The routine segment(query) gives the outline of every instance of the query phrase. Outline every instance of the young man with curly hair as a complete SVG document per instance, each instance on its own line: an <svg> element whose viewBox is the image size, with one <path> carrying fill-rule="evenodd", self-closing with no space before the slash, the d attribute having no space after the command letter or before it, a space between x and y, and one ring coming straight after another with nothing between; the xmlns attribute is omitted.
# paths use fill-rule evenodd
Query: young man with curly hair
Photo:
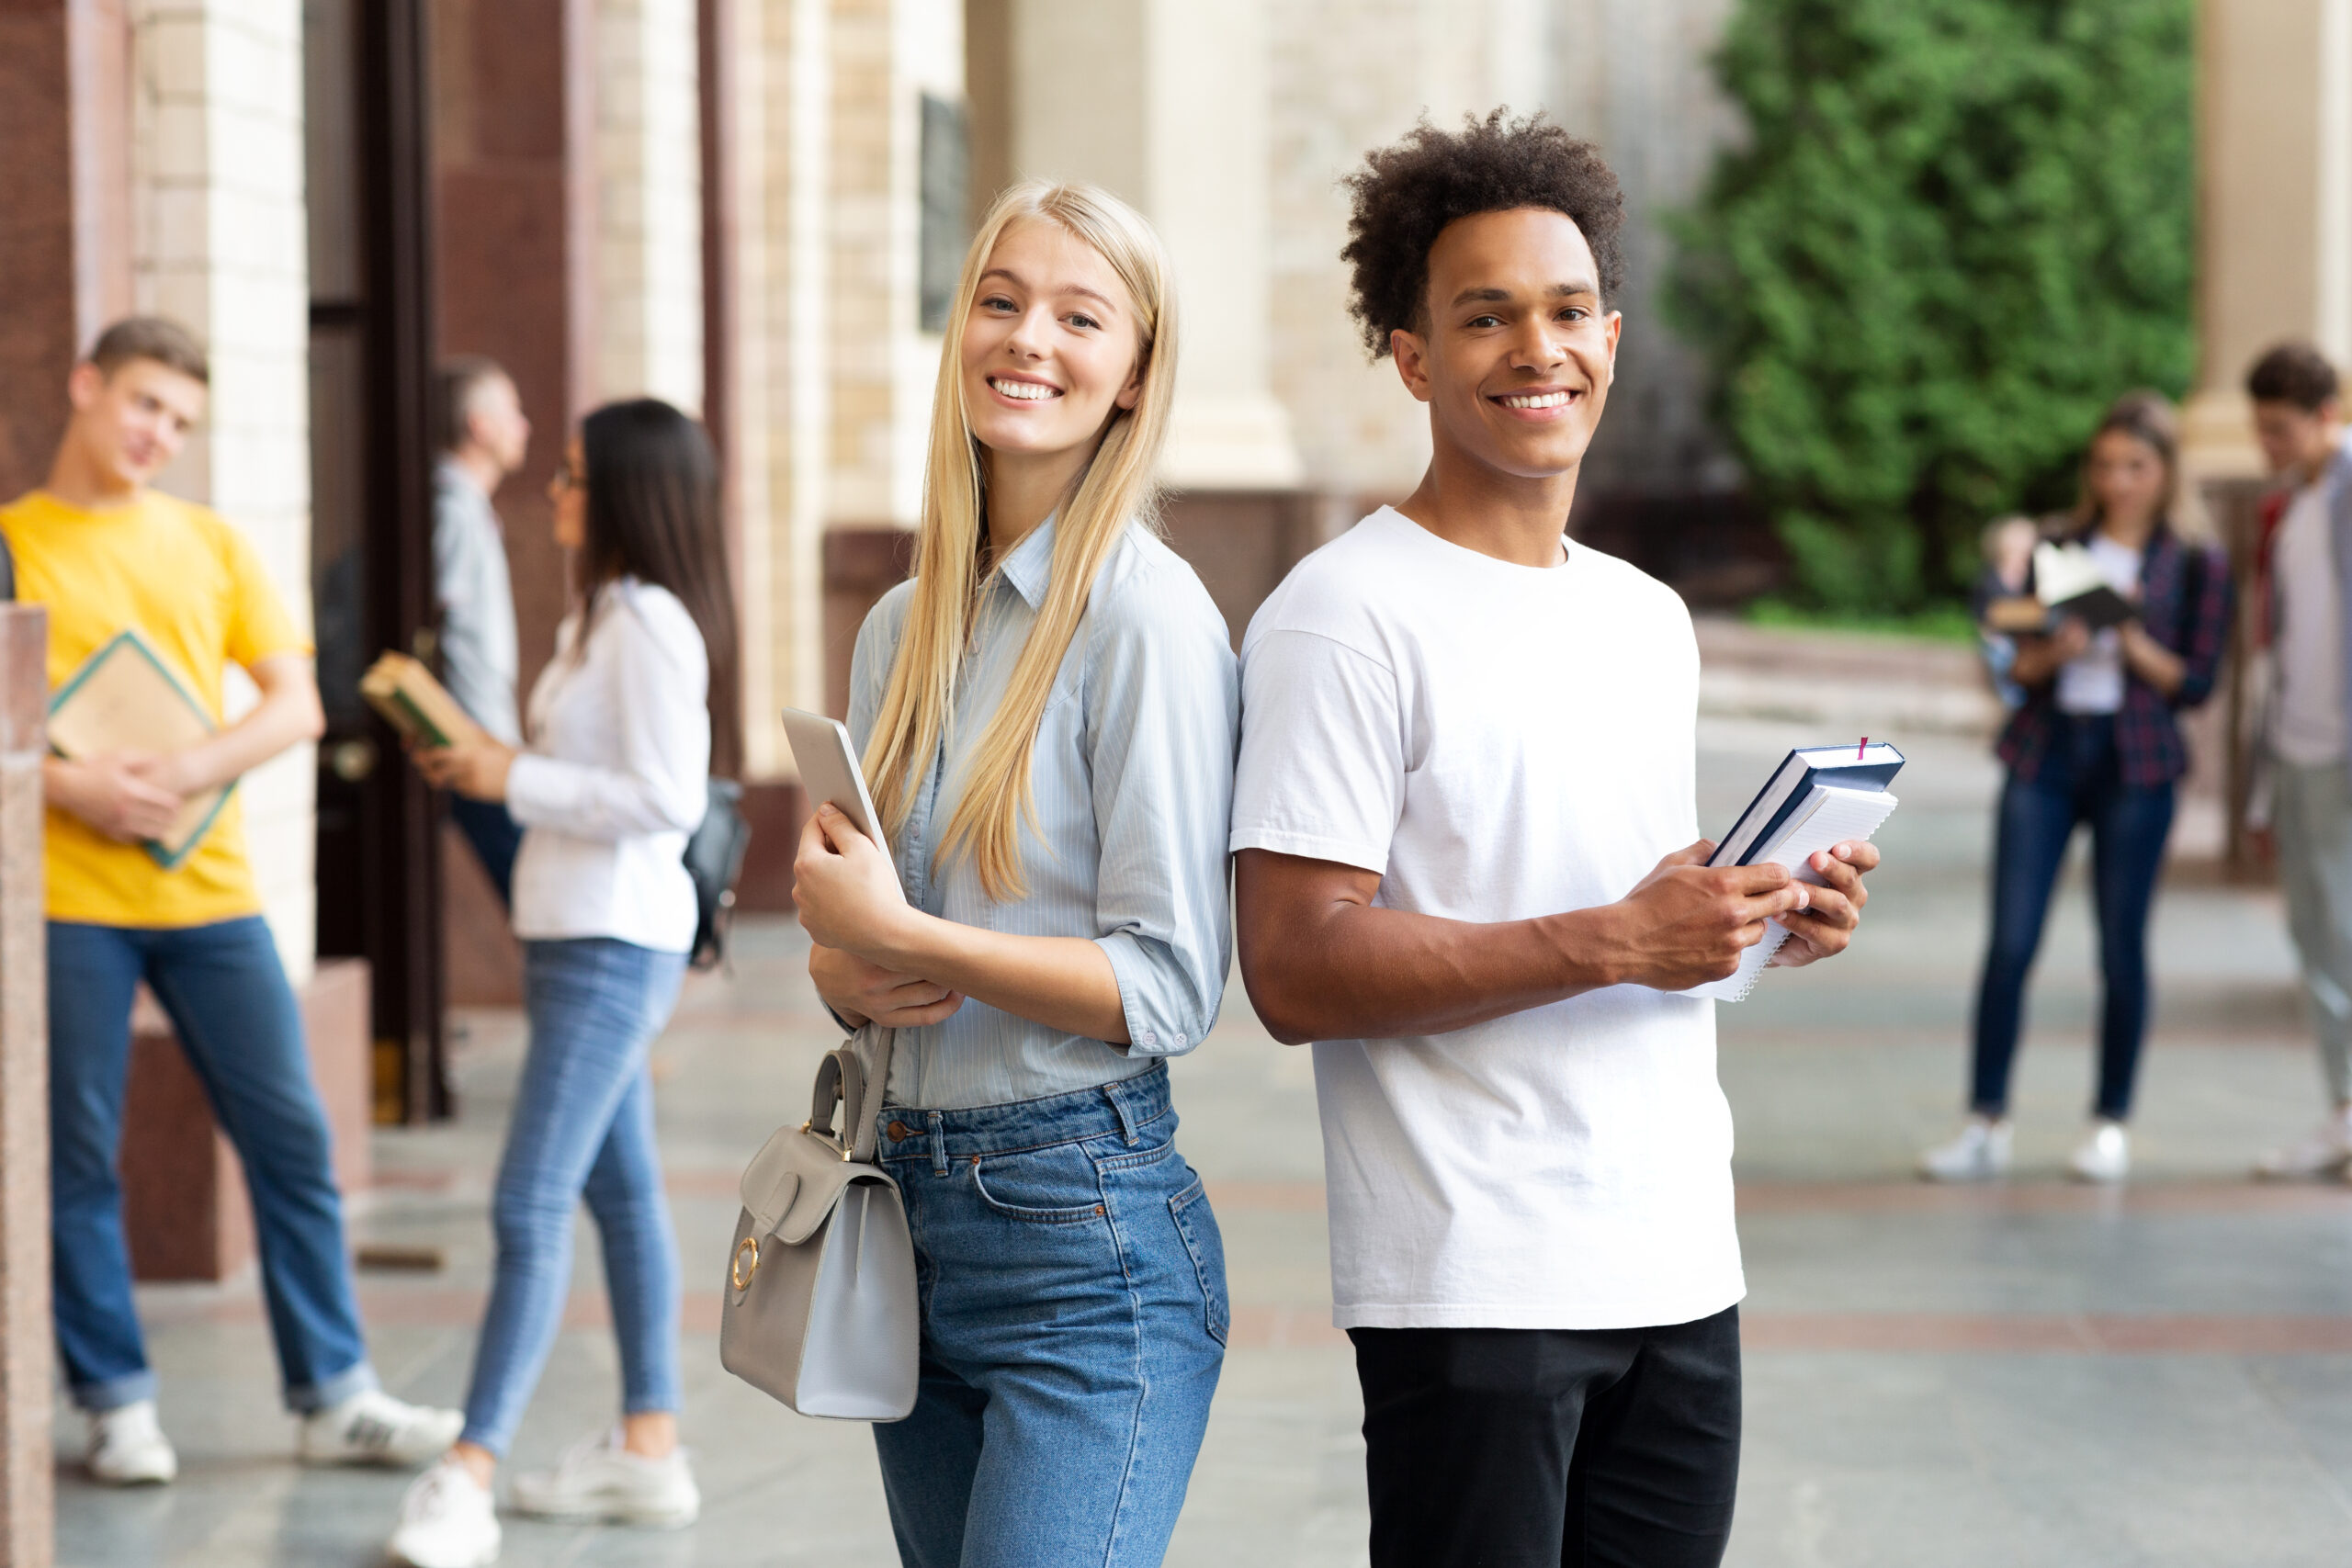
<svg viewBox="0 0 2352 1568"><path fill-rule="evenodd" d="M1730 1114L1715 1077L1713 1003L1677 993L1728 974L1773 917L1795 932L1778 962L1804 963L1841 951L1856 928L1875 850L1846 843L1815 862L1827 886L1805 886L1779 867L1706 869L1693 795L1698 653L1686 608L1669 588L1565 535L1579 468L1608 395L1620 331L1620 191L1594 149L1547 122L1497 114L1450 133L1426 126L1370 157L1351 180L1354 309L1373 355L1392 355L1407 391L1429 406L1433 457L1419 488L1302 562L1255 616L1244 643L1244 728L1232 830L1242 968L1252 1001L1278 1040L1313 1043L1328 1176L1336 1321L1353 1339L1363 1393L1374 1565L1713 1565L1733 1515L1740 1417L1736 1301L1745 1293L1732 1207Z"/></svg>

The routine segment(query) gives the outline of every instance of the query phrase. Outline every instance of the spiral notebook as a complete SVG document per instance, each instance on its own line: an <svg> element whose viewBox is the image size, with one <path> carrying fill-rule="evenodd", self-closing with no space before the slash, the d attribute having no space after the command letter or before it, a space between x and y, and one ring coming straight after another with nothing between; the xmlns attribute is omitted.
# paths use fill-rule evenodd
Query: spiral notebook
<svg viewBox="0 0 2352 1568"><path fill-rule="evenodd" d="M1800 881L1819 886L1823 881L1806 863L1812 854L1841 842L1870 840L1896 807L1897 798L1882 788L1815 784L1737 864L1780 864L1791 868ZM1767 921L1764 938L1745 951L1737 971L1724 979L1693 987L1681 994L1735 1003L1747 998L1789 933L1778 921Z"/></svg>

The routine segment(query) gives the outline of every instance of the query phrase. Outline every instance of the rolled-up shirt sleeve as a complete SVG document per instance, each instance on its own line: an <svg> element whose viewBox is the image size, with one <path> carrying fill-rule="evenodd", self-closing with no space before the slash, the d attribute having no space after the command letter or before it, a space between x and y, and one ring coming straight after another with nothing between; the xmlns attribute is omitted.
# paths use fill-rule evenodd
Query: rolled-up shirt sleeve
<svg viewBox="0 0 2352 1568"><path fill-rule="evenodd" d="M682 606L657 601L643 604L616 603L607 607L608 635L624 640L623 655L612 662L611 716L620 760L610 767L526 751L516 757L508 774L506 805L518 824L583 839L607 840L662 831L693 832L707 811L710 735L707 705L707 666L700 637Z"/></svg>
<svg viewBox="0 0 2352 1568"><path fill-rule="evenodd" d="M1123 584L1111 605L1098 605L1084 700L1100 859L1097 889L1098 942L1116 974L1132 1055L1168 1056L1196 1047L1216 1019L1231 953L1227 847L1239 720L1238 672L1222 618L1197 581L1149 573Z"/></svg>

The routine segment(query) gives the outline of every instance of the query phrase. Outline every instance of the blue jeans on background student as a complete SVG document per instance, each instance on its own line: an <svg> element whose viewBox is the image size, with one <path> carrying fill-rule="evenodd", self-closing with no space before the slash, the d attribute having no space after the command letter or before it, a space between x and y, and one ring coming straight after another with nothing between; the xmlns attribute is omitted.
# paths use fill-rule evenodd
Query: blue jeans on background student
<svg viewBox="0 0 2352 1568"><path fill-rule="evenodd" d="M300 1413L322 1408L377 1385L366 1354L345 1247L329 1126L311 1073L299 1010L265 919L251 917L183 929L141 929L53 920L48 930L54 1313L62 1369L75 1404L96 1413L155 1397L134 1303L118 1171L135 986L143 978L166 1011L219 1122L238 1153L252 1201L264 1290L287 1405Z"/></svg>
<svg viewBox="0 0 2352 1568"><path fill-rule="evenodd" d="M2097 1115L2120 1121L2129 1113L2148 1010L2146 930L2174 808L2174 786L2132 787L2122 782L2111 716L2062 716L2038 777L2030 783L2010 774L2000 798L1995 861L1992 932L1977 1003L1972 1108L1984 1115L2006 1114L2011 1067L2022 1021L2024 990L2041 937L2048 905L2075 826L2088 823L2093 840L2092 877L2103 983Z"/></svg>
<svg viewBox="0 0 2352 1568"><path fill-rule="evenodd" d="M560 1324L571 1286L575 1209L584 1196L599 1231L622 1373L625 1413L676 1412L682 1404L677 1360L680 1302L677 1251L656 1145L649 1049L674 1009L687 958L604 937L524 942L525 987L530 1041L492 1199L497 1262L466 1404L463 1440L503 1455L544 1367Z"/></svg>
<svg viewBox="0 0 2352 1568"><path fill-rule="evenodd" d="M939 1111L885 1106L876 1147L904 1194L916 1254L922 1323L921 1393L909 1419L874 1426L893 1529L905 1568L1154 1568L1162 1561L1202 1439L1229 1330L1221 1237L1199 1178L1176 1151L1167 1069L1162 1066L1110 1086L1010 1104Z"/></svg>
<svg viewBox="0 0 2352 1568"><path fill-rule="evenodd" d="M451 818L468 841L503 905L511 909L514 867L524 832L503 801L481 801L453 794L448 797Z"/></svg>

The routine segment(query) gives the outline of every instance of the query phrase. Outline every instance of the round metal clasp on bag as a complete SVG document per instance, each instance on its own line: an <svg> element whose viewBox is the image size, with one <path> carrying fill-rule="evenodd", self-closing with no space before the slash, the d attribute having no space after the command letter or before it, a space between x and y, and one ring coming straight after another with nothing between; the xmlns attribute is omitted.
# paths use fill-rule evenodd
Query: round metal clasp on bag
<svg viewBox="0 0 2352 1568"><path fill-rule="evenodd" d="M758 1238L746 1236L738 1246L730 1268L730 1281L734 1289L740 1292L747 1289L760 1264Z"/></svg>

